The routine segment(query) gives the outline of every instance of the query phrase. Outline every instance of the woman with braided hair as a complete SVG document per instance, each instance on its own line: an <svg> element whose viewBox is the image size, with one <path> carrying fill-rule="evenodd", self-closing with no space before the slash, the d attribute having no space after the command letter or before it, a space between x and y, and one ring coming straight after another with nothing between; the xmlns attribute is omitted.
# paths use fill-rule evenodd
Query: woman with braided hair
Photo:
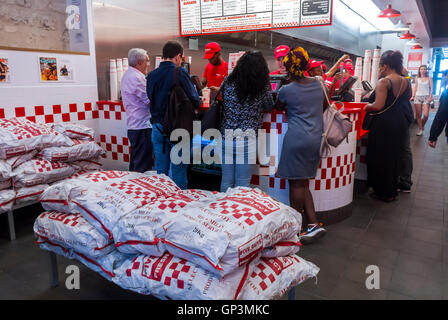
<svg viewBox="0 0 448 320"><path fill-rule="evenodd" d="M287 110L288 130L284 138L281 157L277 173L278 177L288 179L290 188L290 205L303 215L304 227L308 221L306 229L301 235L301 240L304 244L312 242L323 236L326 232L317 219L312 195L308 186L308 181L316 176L317 170L321 160L320 149L323 130L323 110L327 105L321 84L317 78L311 78L304 75L305 71L309 69L309 56L305 49L299 47L291 50L285 58L284 63L292 82L279 90L277 108Z"/></svg>

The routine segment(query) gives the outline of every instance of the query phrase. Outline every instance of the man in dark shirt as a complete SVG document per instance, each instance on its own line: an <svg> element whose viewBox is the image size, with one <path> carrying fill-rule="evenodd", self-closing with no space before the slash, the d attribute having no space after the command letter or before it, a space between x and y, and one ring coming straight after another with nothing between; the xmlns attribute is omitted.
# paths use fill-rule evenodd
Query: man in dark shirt
<svg viewBox="0 0 448 320"><path fill-rule="evenodd" d="M446 127L447 143L448 141L448 87L443 93L440 98L440 105L430 130L430 135L428 143L430 147L435 148L437 143L438 138L442 132L445 126Z"/></svg>
<svg viewBox="0 0 448 320"><path fill-rule="evenodd" d="M168 41L163 48L163 62L161 62L159 67L150 73L147 78L147 91L148 97L151 102L150 109L152 117L151 121L153 125L152 138L155 160L155 168L159 174L168 174L171 164L172 177L175 183L182 189L187 189L187 168L188 164L173 164L170 158L170 153L173 146L169 140L162 135L163 129L162 124L169 101L170 90L173 84L176 68L180 67L182 63L183 49L182 45L176 41ZM191 81L187 71L183 68L180 68L179 79L179 83L195 107L199 107L200 99L196 89Z"/></svg>

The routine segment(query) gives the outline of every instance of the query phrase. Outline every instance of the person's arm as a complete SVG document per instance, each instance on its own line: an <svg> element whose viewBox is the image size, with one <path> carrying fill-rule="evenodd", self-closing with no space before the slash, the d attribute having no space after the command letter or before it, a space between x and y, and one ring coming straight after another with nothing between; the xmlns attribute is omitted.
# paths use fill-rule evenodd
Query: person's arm
<svg viewBox="0 0 448 320"><path fill-rule="evenodd" d="M430 103L433 99L433 79L431 78L429 78L430 86L430 92L429 101Z"/></svg>
<svg viewBox="0 0 448 320"><path fill-rule="evenodd" d="M206 87L207 85L207 80L204 76L201 81L201 83L202 89Z"/></svg>
<svg viewBox="0 0 448 320"><path fill-rule="evenodd" d="M345 60L351 57L349 55L345 54L338 60L336 64L331 67L330 70L326 73L327 77L333 77L335 73L339 68L341 63Z"/></svg>
<svg viewBox="0 0 448 320"><path fill-rule="evenodd" d="M154 101L153 96L154 88L153 81L151 81L151 74L148 74L147 78L146 79L147 83L146 88L147 96L150 101Z"/></svg>
<svg viewBox="0 0 448 320"><path fill-rule="evenodd" d="M205 68L201 82L202 88L200 89L206 88L207 86L208 81L207 78L208 70L209 66L207 63L207 66Z"/></svg>
<svg viewBox="0 0 448 320"><path fill-rule="evenodd" d="M418 78L416 78L415 81L415 83L413 87L413 92L412 96L410 100L413 101L415 99L416 93L418 89Z"/></svg>
<svg viewBox="0 0 448 320"><path fill-rule="evenodd" d="M150 100L149 100L146 88L147 84L146 85L145 80L137 79L135 79L134 86L133 94L135 95L137 101L142 104L146 105L149 107Z"/></svg>
<svg viewBox="0 0 448 320"><path fill-rule="evenodd" d="M190 77L187 72L184 68L180 68L180 72L179 81L182 87L192 103L193 103L195 108L197 108L200 106L201 100L195 87L190 79Z"/></svg>
<svg viewBox="0 0 448 320"><path fill-rule="evenodd" d="M282 86L279 91L277 96L277 100L275 104L274 108L280 111L282 111L286 110L287 106L285 92L284 88Z"/></svg>
<svg viewBox="0 0 448 320"><path fill-rule="evenodd" d="M431 143L430 145L431 147L435 147L435 143L440 135L443 131L445 125L448 125L448 92L444 92L440 100L440 105L432 125L430 131L430 133L429 142L433 142L433 146Z"/></svg>
<svg viewBox="0 0 448 320"><path fill-rule="evenodd" d="M369 104L365 107L365 111L378 111L382 110L385 106L386 101L387 97L388 85L388 79L384 78L378 82L378 83L376 87L375 92L376 95L375 100L373 103Z"/></svg>
<svg viewBox="0 0 448 320"><path fill-rule="evenodd" d="M274 108L274 101L272 96L272 92L270 86L269 86L266 91L264 95L262 103L263 103L263 108L265 112L271 112Z"/></svg>
<svg viewBox="0 0 448 320"><path fill-rule="evenodd" d="M336 84L340 81L341 75L339 72L338 74L336 74L332 81L332 82L329 89L329 97L332 97L334 94L336 90Z"/></svg>

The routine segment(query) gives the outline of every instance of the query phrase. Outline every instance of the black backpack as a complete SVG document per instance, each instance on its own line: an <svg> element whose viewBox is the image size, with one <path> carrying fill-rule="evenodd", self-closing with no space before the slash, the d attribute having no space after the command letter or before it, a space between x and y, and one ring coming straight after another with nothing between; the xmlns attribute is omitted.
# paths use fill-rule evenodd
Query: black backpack
<svg viewBox="0 0 448 320"><path fill-rule="evenodd" d="M173 85L170 90L168 103L164 119L162 123L163 127L163 135L170 139L171 133L177 129L182 129L187 130L190 135L190 138L193 138L193 121L198 119L192 102L189 98L180 84L179 81L180 68L179 67L175 69Z"/></svg>

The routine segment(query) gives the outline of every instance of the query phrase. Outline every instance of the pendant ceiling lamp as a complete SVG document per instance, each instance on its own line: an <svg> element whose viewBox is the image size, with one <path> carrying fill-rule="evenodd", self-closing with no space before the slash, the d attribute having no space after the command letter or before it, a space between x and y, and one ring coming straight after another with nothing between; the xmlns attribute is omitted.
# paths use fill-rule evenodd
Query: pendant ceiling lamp
<svg viewBox="0 0 448 320"><path fill-rule="evenodd" d="M413 33L412 35L409 31L405 33L400 37L400 39L404 39L406 40L411 39L415 39L416 37Z"/></svg>
<svg viewBox="0 0 448 320"><path fill-rule="evenodd" d="M410 27L408 24L404 24L401 19L394 27L394 31L398 31L403 32L408 31L409 33Z"/></svg>
<svg viewBox="0 0 448 320"><path fill-rule="evenodd" d="M401 15L400 11L396 10L392 8L391 4L387 5L387 8L382 11L381 12L378 16L380 18L391 18L400 17Z"/></svg>

